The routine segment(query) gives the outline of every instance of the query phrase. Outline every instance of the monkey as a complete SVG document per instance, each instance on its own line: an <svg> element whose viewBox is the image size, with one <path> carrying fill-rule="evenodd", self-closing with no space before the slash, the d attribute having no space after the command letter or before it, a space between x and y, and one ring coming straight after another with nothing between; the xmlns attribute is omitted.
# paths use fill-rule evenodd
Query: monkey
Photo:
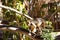
<svg viewBox="0 0 60 40"><path fill-rule="evenodd" d="M33 20L30 20L28 24L30 32L35 33L33 34L37 34L42 31L43 27L44 29L45 21L41 18L37 18Z"/></svg>

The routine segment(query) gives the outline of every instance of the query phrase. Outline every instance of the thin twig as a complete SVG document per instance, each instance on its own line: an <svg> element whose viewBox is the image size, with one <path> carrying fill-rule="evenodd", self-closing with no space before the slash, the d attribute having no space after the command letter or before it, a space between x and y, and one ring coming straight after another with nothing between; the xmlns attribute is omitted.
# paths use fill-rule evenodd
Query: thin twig
<svg viewBox="0 0 60 40"><path fill-rule="evenodd" d="M57 10L50 16L49 21L53 16L54 15L55 15L58 10Z"/></svg>
<svg viewBox="0 0 60 40"><path fill-rule="evenodd" d="M15 12L21 15L23 15L30 19L31 20L32 20L34 19L29 16L20 12L21 11L17 11L17 10L7 6L1 5L0 6L2 8L4 8Z"/></svg>

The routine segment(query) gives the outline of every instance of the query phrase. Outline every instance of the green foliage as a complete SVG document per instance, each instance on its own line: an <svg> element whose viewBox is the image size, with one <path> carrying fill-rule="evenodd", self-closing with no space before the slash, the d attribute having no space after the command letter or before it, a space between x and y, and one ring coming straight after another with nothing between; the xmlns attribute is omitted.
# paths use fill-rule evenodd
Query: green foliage
<svg viewBox="0 0 60 40"><path fill-rule="evenodd" d="M23 28L28 29L28 26L26 22L23 22L23 27L22 25Z"/></svg>
<svg viewBox="0 0 60 40"><path fill-rule="evenodd" d="M53 40L53 37L52 39L51 34L52 30L50 29L43 29L42 32L42 36L44 40Z"/></svg>
<svg viewBox="0 0 60 40"><path fill-rule="evenodd" d="M9 40L9 38L12 40L12 39L15 40L19 40L20 38L19 39L19 35L16 31L16 33L9 31L4 31L3 40Z"/></svg>
<svg viewBox="0 0 60 40"><path fill-rule="evenodd" d="M43 3L42 8L48 7L48 4L44 4Z"/></svg>
<svg viewBox="0 0 60 40"><path fill-rule="evenodd" d="M4 9L3 11L4 17L4 19L9 21L10 24L8 25L16 25L16 27L18 23L17 23L13 21L19 21L19 24L22 28L27 29L28 29L27 22L26 24L27 18L25 16L21 15L18 14L12 11ZM13 8L17 9L19 11L24 14L27 14L27 12L25 8L25 5L23 3L24 0L7 0L7 4L4 3L4 5L6 5ZM15 33L8 31L4 31L4 37L3 35L4 39L2 40L9 40L7 39L11 36L12 39L15 40L21 40L19 39L20 37L20 36L17 32ZM29 40L29 38L25 36L25 40ZM19 20L17 20L17 19L18 19Z"/></svg>
<svg viewBox="0 0 60 40"><path fill-rule="evenodd" d="M53 32L54 28L53 30L52 22L50 21L46 21L46 29L45 27L42 31L42 36L44 40L53 40L52 35L51 37L51 32Z"/></svg>
<svg viewBox="0 0 60 40"><path fill-rule="evenodd" d="M23 28L28 30L28 25L27 25L27 21L28 19L24 16L23 15L20 15L16 13L9 10L3 9L4 19L9 21L10 23L9 25L16 25L17 26L17 24L19 24L19 26L21 26ZM23 2L24 0L7 0L7 4L5 0L2 0L3 3L3 5L9 6L8 6L16 9L22 13L24 14L28 14L27 10L25 9L25 4L23 4ZM45 11L42 9L47 8L50 5L51 7L50 9L48 9L48 14L50 12L50 14L53 14L57 10L56 7L57 6L56 3L52 3L52 4L44 4L41 6L41 8L39 8L39 5L37 4L36 7L34 7L32 8L32 12L35 14L35 12L40 14L38 16L41 17L45 15ZM46 21L46 24L47 26L46 27L49 28L49 29L47 29L46 28L42 30L42 37L44 38L44 40L53 40L53 38L51 37L51 32L53 31L54 28L53 29L52 22L48 20L48 21ZM11 35L11 32L4 31L4 40L7 40L7 38ZM14 37L13 38L14 40L19 40L18 36L19 37L18 33L17 33L13 35ZM29 38L25 36L25 40L31 40ZM13 21L18 21L17 23L13 22ZM28 0L29 2L30 0ZM32 6L34 6L33 4ZM37 11L36 9L38 9ZM35 9L35 8L37 8ZM17 19L19 19L17 20ZM18 23L18 22L20 22ZM50 28L52 28L50 29ZM37 5L38 5L38 6ZM38 7L38 8L37 7ZM60 10L59 10L60 11ZM34 11L34 12L33 11ZM12 33L13 34L13 33Z"/></svg>
<svg viewBox="0 0 60 40"><path fill-rule="evenodd" d="M8 9L5 13L5 19L9 21L14 21L15 19L15 13L9 10Z"/></svg>
<svg viewBox="0 0 60 40"><path fill-rule="evenodd" d="M16 5L17 11L18 9L21 13L26 14L27 14L27 12L25 8L24 4L21 3L21 1L17 2ZM22 22L21 26L26 29L27 25L26 20L27 22L27 18L24 16L17 14L16 15L18 18L20 22Z"/></svg>

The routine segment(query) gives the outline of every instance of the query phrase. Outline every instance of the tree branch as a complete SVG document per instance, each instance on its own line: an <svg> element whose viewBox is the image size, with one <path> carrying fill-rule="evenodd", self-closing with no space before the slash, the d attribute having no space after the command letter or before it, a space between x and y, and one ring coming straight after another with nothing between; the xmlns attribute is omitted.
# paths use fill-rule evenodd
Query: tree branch
<svg viewBox="0 0 60 40"><path fill-rule="evenodd" d="M34 40L40 40L42 38L40 36L36 37L38 36L34 36L37 34L33 34L33 33L28 31L28 30L21 28L14 26L9 26L2 24L4 25L0 25L0 30L4 30L2 31L6 30L7 31L18 32L22 34L24 34L28 37ZM30 32L31 35L29 35Z"/></svg>
<svg viewBox="0 0 60 40"><path fill-rule="evenodd" d="M20 12L21 11L17 11L17 10L7 6L1 5L0 6L2 8L4 8L15 12L21 15L23 15L30 19L31 20L32 20L34 19L29 16Z"/></svg>

